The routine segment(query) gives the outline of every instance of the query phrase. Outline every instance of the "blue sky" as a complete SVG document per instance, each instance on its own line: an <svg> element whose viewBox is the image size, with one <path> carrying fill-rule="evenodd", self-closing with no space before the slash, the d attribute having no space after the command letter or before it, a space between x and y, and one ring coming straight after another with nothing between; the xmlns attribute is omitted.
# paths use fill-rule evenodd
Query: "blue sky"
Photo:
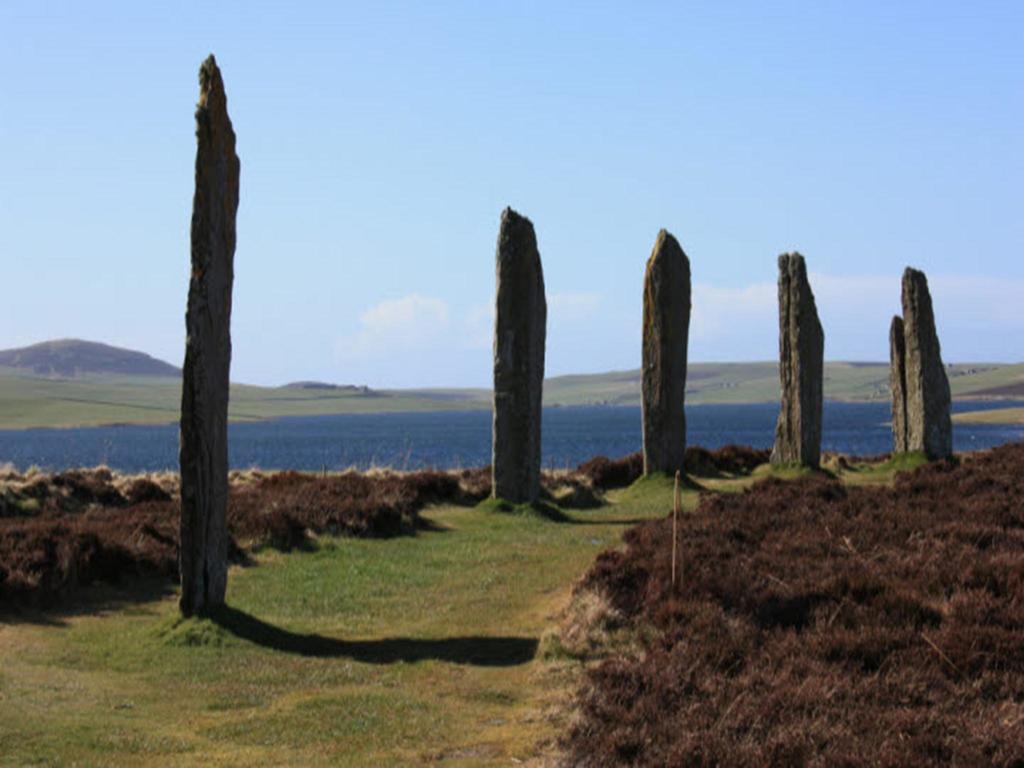
<svg viewBox="0 0 1024 768"><path fill-rule="evenodd" d="M381 386L489 384L495 244L500 210L509 204L532 219L537 231L550 303L547 368L550 375L637 367L638 362L643 265L660 227L673 231L691 259L695 287L690 360L771 360L777 353L776 254L796 248L806 255L825 330L828 359L886 360L888 320L899 307L899 274L908 263L925 270L931 280L944 356L955 361L1024 360L1024 4L1018 2L396 3L68 3L6 0L0 6L0 248L3 257L0 348L71 335L128 346L180 363L183 351L198 65L211 50L222 66L242 167L233 327L233 379L264 384L312 378Z"/></svg>

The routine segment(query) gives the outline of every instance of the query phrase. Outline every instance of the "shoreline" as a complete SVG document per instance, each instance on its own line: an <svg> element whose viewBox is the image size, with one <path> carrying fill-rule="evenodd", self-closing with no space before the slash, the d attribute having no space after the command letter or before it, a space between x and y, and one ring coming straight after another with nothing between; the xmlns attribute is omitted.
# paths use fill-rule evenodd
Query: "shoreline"
<svg viewBox="0 0 1024 768"><path fill-rule="evenodd" d="M228 467L229 482L246 482L248 478L285 474L306 477L335 477L344 475L375 476L414 476L427 473L455 476L490 471L491 464L458 465L446 467L432 466L404 467L382 464L359 465L353 464L344 467L302 468L282 466L248 466ZM0 495L5 483L44 480L66 474L108 474L119 482L158 478L177 480L181 471L175 466L144 470L126 470L104 463L85 465L70 465L60 469L36 465L20 468L8 461L0 461ZM894 459L891 452L865 455L822 449L819 469L806 471L831 473L835 467L884 464ZM541 474L548 478L556 478L574 474L595 463L623 464L642 463L642 452L635 452L614 456L596 454L574 465L541 466ZM706 455L716 455L724 451L737 451L744 454L764 454L766 459L756 466L786 472L793 468L786 464L776 468L768 462L771 445L761 447L745 444L728 444L714 448L694 444L687 446L687 450ZM953 456L956 461L1022 442L1010 440L993 446L954 451ZM701 459L692 468L688 462L685 475L702 476ZM919 454L909 453L896 455L913 457Z"/></svg>

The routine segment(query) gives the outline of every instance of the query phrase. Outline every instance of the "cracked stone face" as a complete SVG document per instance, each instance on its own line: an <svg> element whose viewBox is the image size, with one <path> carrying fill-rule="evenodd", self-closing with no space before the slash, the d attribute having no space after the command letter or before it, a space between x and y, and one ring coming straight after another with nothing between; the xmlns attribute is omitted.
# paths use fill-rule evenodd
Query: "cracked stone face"
<svg viewBox="0 0 1024 768"><path fill-rule="evenodd" d="M546 303L542 265L533 226L528 219L508 208L502 214L496 253L496 313L495 317L492 470L492 493L494 497L517 503L537 501L540 491L541 435L541 411L545 356L546 324Z"/></svg>
<svg viewBox="0 0 1024 768"><path fill-rule="evenodd" d="M686 444L685 395L687 368L688 336L691 307L691 277L689 260L675 238L665 230L660 230L646 266L643 295L641 394L644 473L661 472L671 474L683 470Z"/></svg>
<svg viewBox="0 0 1024 768"><path fill-rule="evenodd" d="M906 395L905 415L906 423L906 451L922 452L930 459L940 459L952 456L951 394L935 326L932 304L926 276L923 272L908 267L902 277L902 293Z"/></svg>
<svg viewBox="0 0 1024 768"><path fill-rule="evenodd" d="M771 458L773 465L794 463L812 467L818 466L820 459L823 399L823 367L824 333L818 317L814 298L807 277L804 259L799 253L782 254L778 259L779 269L778 294L779 298L781 406Z"/></svg>
<svg viewBox="0 0 1024 768"><path fill-rule="evenodd" d="M181 475L180 569L182 614L204 613L223 603L226 589L228 537L226 519L228 486L227 419L231 351L230 324L240 165L235 150L235 135L229 118L222 77L212 54L199 69L200 95L196 111L197 150L191 236L191 271L186 318L187 337L183 376L179 455Z"/></svg>
<svg viewBox="0 0 1024 768"><path fill-rule="evenodd" d="M892 399L892 415L893 449L895 453L903 453L907 451L907 387L904 324L902 318L894 315L890 329L890 387Z"/></svg>

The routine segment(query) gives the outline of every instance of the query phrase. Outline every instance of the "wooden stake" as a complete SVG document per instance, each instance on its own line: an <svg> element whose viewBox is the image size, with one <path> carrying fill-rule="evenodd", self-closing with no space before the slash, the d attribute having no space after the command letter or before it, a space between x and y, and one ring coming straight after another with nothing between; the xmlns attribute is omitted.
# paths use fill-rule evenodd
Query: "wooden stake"
<svg viewBox="0 0 1024 768"><path fill-rule="evenodd" d="M673 591L677 591L677 530L680 501L680 472L676 470L675 477L673 507L672 538L671 582Z"/></svg>

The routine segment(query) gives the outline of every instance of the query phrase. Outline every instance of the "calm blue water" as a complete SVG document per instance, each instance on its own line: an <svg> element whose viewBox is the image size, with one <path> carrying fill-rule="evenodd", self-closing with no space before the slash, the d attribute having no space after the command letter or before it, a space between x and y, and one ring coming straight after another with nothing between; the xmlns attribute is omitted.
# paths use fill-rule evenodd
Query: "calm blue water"
<svg viewBox="0 0 1024 768"><path fill-rule="evenodd" d="M311 470L387 465L400 469L470 467L490 464L491 414L487 411L474 412L371 414L287 418L266 422L233 424L228 428L231 467L289 468ZM127 472L177 469L177 425L160 426L126 426L65 429L0 430L0 463L10 462L22 470L34 464L48 470L103 464ZM546 467L572 467L596 455L621 456L640 449L640 409L636 407L545 408L543 426L543 462ZM703 405L687 407L689 444L713 448L732 443L768 448L772 444L778 405L754 404L750 405ZM861 455L881 453L891 450L888 403L826 403L823 449ZM1011 441L1024 440L1024 427L995 425L957 425L954 430L955 449L959 451L985 448ZM995 403L954 404L954 411L1024 404L1003 402Z"/></svg>

